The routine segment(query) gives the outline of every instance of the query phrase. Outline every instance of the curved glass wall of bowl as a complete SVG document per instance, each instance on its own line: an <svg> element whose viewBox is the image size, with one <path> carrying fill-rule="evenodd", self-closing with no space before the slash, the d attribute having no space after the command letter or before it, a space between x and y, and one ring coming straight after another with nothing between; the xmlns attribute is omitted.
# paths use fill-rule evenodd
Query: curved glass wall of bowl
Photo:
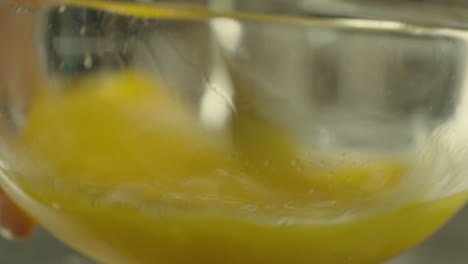
<svg viewBox="0 0 468 264"><path fill-rule="evenodd" d="M440 194L447 188L459 190L467 186L454 183L462 176L462 164L467 154L460 153L467 143L465 136L468 129L462 121L468 113L468 99L466 93L466 57L467 31L447 25L455 25L457 19L448 20L449 9L436 10L431 2L422 7L435 12L433 23L428 25L422 16L414 16L416 23L386 16L385 1L378 2L378 19L366 18L367 10L376 6L357 1L331 1L332 6L340 15L328 13L325 9L315 9L325 4L319 1L298 1L282 6L285 16L239 16L227 14L195 19L189 18L176 21L168 19L145 18L76 6L53 6L44 15L39 46L42 47L43 67L50 76L64 80L73 80L82 75L102 71L116 71L131 67L155 74L178 96L188 100L203 122L212 129L222 129L229 124L230 117L243 107L252 107L265 119L284 127L303 142L304 149L347 149L382 152L406 152L423 151L428 155L415 155L423 159L416 168L429 175L440 175L440 170L445 170L451 181L441 185ZM270 15L276 13L278 5L263 2L232 1L225 6L212 4L213 8L246 11L262 10ZM352 6L360 3L359 18L354 18L350 9L344 13L343 5ZM309 14L307 10L316 10L323 15ZM290 18L288 13L302 16ZM407 1L404 6L412 6L411 1ZM431 139L437 144L425 144ZM424 149L422 145L431 145L430 149ZM204 2L190 1L194 5ZM460 171L447 171L452 167Z"/></svg>
<svg viewBox="0 0 468 264"><path fill-rule="evenodd" d="M181 89L197 102L203 98L206 86L221 93L227 104L232 104L230 82L238 74L246 75L254 71L256 76L238 76L251 79L259 93L266 97L264 101L292 102L290 108L300 112L309 105L318 104L321 111L337 103L343 104L343 111L336 114L337 118L345 118L349 110L366 112L391 122L393 117L404 115L413 120L428 118L435 122L446 119L451 113L450 104L457 86L460 82L462 74L458 71L464 42L462 32L418 32L425 28L409 28L399 22L346 19L311 21L311 25L292 27L288 25L261 26L254 21L237 21L231 18L217 18L207 21L168 23L121 16L83 8L69 8L65 11L59 6L48 13L45 24L44 43L47 59L45 63L51 74L69 77L102 69L119 69L134 65L154 71L177 89ZM264 110L279 118L265 102ZM434 104L432 98L448 97ZM182 78L177 72L190 72ZM313 116L309 109L304 116ZM383 100L388 101L393 105L384 105ZM318 133L324 133L325 128L321 127ZM427 76L437 77L429 81ZM390 101L387 96L397 98ZM292 120L303 124L302 120ZM186 46L181 43L192 43ZM201 86L198 90L193 86Z"/></svg>
<svg viewBox="0 0 468 264"><path fill-rule="evenodd" d="M44 13L39 41L43 70L51 77L66 82L75 80L83 75L107 71L119 71L129 67L148 72L160 78L178 96L188 99L204 124L211 129L224 129L230 118L244 107L253 107L262 117L287 129L301 140L305 149L360 149L365 152L423 152L414 169L428 176L423 184L438 186L433 199L466 189L465 171L467 133L466 120L468 109L466 54L466 32L463 26L463 16L451 16L450 5L437 11L433 6L441 6L435 0L422 6L433 18L415 15L416 6L410 1L396 3L395 7L383 8L386 1L374 2L356 8L356 4L366 1L328 1L334 5L331 13L324 1L269 1L269 6L262 6L262 1L232 1L225 5L211 3L214 10L256 10L273 15L282 9L283 16L241 18L229 15L218 16L200 20L183 20L178 22L161 19L145 19L107 12L63 5L52 7ZM403 6L409 6L404 13L393 12ZM287 14L300 15L301 19L286 17ZM269 24L262 23L262 19L269 19ZM443 184L431 184L437 180Z"/></svg>
<svg viewBox="0 0 468 264"><path fill-rule="evenodd" d="M465 264L468 257L465 246L468 242L468 229L465 224L468 219L468 209L465 209L450 223L433 237L418 247L384 264L438 264L442 263L459 264ZM23 264L97 264L96 262L88 259L70 249L42 230L38 230L32 240L19 244L0 240L0 263Z"/></svg>

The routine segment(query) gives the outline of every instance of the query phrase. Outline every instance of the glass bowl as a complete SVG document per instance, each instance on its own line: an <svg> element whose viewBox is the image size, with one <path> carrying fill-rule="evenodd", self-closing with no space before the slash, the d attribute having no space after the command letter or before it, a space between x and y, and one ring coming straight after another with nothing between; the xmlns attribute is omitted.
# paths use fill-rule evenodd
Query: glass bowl
<svg viewBox="0 0 468 264"><path fill-rule="evenodd" d="M1 186L16 203L62 241L104 263L274 263L375 264L399 254L427 238L463 206L467 198L468 96L466 89L467 18L455 11L455 2L415 1L340 1L101 1L88 0L39 1L14 0L1 2L0 86Z"/></svg>

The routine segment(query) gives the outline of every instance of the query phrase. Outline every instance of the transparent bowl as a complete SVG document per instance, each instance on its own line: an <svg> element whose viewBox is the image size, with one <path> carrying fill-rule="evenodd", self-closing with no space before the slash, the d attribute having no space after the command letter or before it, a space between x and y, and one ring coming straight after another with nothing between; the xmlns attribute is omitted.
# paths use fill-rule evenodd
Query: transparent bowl
<svg viewBox="0 0 468 264"><path fill-rule="evenodd" d="M468 131L468 95L466 91L466 21L462 6L434 1L401 1L391 5L384 1L163 1L150 2L73 0L65 1L17 1L1 2L0 84L1 186L20 206L57 237L86 254L105 263L277 263L368 264L379 263L400 253L427 238L464 205L467 197Z"/></svg>

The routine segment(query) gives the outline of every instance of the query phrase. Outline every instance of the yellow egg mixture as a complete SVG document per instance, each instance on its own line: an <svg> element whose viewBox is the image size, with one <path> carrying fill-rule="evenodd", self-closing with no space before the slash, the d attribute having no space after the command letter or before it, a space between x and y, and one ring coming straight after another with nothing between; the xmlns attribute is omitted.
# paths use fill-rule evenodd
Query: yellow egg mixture
<svg viewBox="0 0 468 264"><path fill-rule="evenodd" d="M19 140L13 144L18 157L10 160L17 170L13 177L24 192L18 190L8 181L2 181L14 199L43 225L65 242L93 257L106 263L150 264L155 263L266 263L372 264L381 262L417 244L442 225L465 202L466 194L429 202L414 199L403 204L388 202L398 199L398 190L404 183L407 164L401 159L387 157L375 158L367 162L339 159L319 160L315 157L298 157L294 141L285 132L251 113L237 113L227 131L208 131L181 98L177 99L154 79L132 72L85 78L63 91L48 89L39 93L31 111L28 124Z"/></svg>

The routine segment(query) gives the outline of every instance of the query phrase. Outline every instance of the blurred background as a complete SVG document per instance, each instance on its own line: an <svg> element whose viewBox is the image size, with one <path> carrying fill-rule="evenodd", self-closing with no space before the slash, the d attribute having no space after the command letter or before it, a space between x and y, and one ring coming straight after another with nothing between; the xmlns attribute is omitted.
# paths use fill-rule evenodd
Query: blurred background
<svg viewBox="0 0 468 264"><path fill-rule="evenodd" d="M466 208L447 225L430 239L418 247L397 258L384 264L464 264L468 263L468 208ZM42 229L38 229L32 239L28 241L20 243L10 242L0 239L0 263L11 264L97 264L69 248L58 241Z"/></svg>

